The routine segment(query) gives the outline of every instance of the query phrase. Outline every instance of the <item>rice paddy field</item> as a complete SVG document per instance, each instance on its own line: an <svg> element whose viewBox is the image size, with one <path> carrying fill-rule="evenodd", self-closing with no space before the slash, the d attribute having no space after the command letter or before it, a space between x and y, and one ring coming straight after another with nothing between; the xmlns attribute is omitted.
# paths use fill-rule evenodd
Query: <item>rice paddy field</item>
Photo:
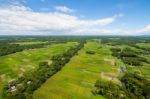
<svg viewBox="0 0 150 99"><path fill-rule="evenodd" d="M150 43L138 43L137 45L143 48L149 48L150 50Z"/></svg>
<svg viewBox="0 0 150 99"><path fill-rule="evenodd" d="M150 72L150 67L149 63L143 63L143 65L141 66L133 66L126 64L125 65L128 71L131 72L138 72L143 75L146 75L144 76L150 78L150 74L149 70ZM135 51L136 52L145 51L142 49L131 46L122 44L123 45L109 46L110 48L113 47L117 47L123 49L123 48L127 48L127 47ZM150 50L150 43L137 43L136 45L142 48L149 48ZM145 58L150 62L150 54L141 54L143 55L138 55Z"/></svg>
<svg viewBox="0 0 150 99"><path fill-rule="evenodd" d="M143 63L143 66L135 67L136 66L132 67L134 66L128 66L128 70L133 72L136 71L140 73L149 79L150 79L150 64L148 63ZM142 48L146 48L150 49L150 43L139 43L135 44ZM150 54L144 54L139 56L146 58L148 62L149 61L150 63ZM145 50L139 49L134 48L134 50L138 52L139 51L143 51Z"/></svg>
<svg viewBox="0 0 150 99"><path fill-rule="evenodd" d="M105 96L98 94L93 94L92 91L96 89L95 84L97 80L105 81L107 83L112 82L116 84L121 85L120 78L126 73L137 73L145 78L150 79L150 69L149 65L150 59L149 51L150 43L137 42L135 47L124 42L120 44L114 43L121 38L109 38L114 41L103 42L103 39L87 39L85 44L83 48L79 49L77 53L72 57L68 63L64 65L62 69L57 72L53 75L47 78L37 89L32 91L33 99L105 99ZM0 99L3 99L2 94L2 89L6 83L10 83L25 73L30 73L29 71L35 70L39 67L39 63L47 61L49 66L52 63L51 58L54 54L55 55L61 54L65 52L69 49L79 44L78 41L70 40L72 41L66 41L69 43L65 43L48 45L42 48L37 48L25 50L11 54L5 55L0 57ZM133 52L138 53L138 56L144 58L148 61L146 62L143 61L141 65L139 66L123 63L123 59L112 56L113 51L111 51L111 48L119 48L122 50L126 48L130 48ZM21 46L28 45L41 44L49 42L56 42L51 40L39 41L26 41L22 40L18 42L19 41L10 42L10 44L18 44ZM125 67L125 72L121 71L121 67ZM22 83L18 84L19 85Z"/></svg>
<svg viewBox="0 0 150 99"><path fill-rule="evenodd" d="M109 47L98 42L88 41L85 45L85 47L79 51L79 53L71 59L71 61L60 71L47 80L39 89L34 92L34 99L103 99L105 98L99 95L93 95L92 92L91 92L94 87L95 82L99 79L108 80L113 80L113 82L118 83L119 83L118 78L120 71L119 73L119 68L122 64L120 60L116 58L111 56L111 52L109 49ZM87 54L86 52L90 50L95 52L95 54Z"/></svg>
<svg viewBox="0 0 150 99"><path fill-rule="evenodd" d="M21 42L13 43L13 44L26 45L39 44L47 43L48 42L37 41L33 41L31 42Z"/></svg>
<svg viewBox="0 0 150 99"><path fill-rule="evenodd" d="M30 70L35 69L38 67L39 62L43 61L47 60L45 61L50 61L51 56L55 55L56 54L60 54L66 51L72 47L73 47L78 44L75 42L67 42L69 43L60 44L56 44L47 46L43 48L33 49L29 50L25 50L21 52L13 53L15 54L10 54L5 56L1 56L0 59L0 69L1 67L0 72L0 94L1 92L1 88L2 90L3 84L4 82L8 82L12 80L17 78L17 77L22 75L25 72ZM1 94L0 95L1 97Z"/></svg>

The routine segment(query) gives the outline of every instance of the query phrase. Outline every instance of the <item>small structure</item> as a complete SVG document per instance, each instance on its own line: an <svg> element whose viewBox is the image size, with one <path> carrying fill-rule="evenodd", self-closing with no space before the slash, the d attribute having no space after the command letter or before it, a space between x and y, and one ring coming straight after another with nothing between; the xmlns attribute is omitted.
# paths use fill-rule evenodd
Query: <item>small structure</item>
<svg viewBox="0 0 150 99"><path fill-rule="evenodd" d="M120 72L123 73L126 71L125 66L121 66L120 68Z"/></svg>
<svg viewBox="0 0 150 99"><path fill-rule="evenodd" d="M27 83L27 84L31 84L32 82L30 79Z"/></svg>
<svg viewBox="0 0 150 99"><path fill-rule="evenodd" d="M11 86L11 90L17 89L16 88L15 84L14 86Z"/></svg>
<svg viewBox="0 0 150 99"><path fill-rule="evenodd" d="M16 91L16 86L14 85L10 87L11 92Z"/></svg>

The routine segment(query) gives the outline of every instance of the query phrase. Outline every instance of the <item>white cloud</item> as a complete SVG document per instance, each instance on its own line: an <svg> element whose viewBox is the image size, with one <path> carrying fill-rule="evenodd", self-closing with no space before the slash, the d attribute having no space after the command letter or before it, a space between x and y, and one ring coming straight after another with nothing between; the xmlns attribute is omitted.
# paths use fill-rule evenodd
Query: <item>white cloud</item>
<svg viewBox="0 0 150 99"><path fill-rule="evenodd" d="M32 33L36 34L40 33L47 34L52 34L56 33L61 34L79 34L99 32L107 32L107 34L109 30L100 29L101 26L105 26L110 24L114 22L116 19L117 18L121 16L119 15L114 15L114 16L102 19L94 20L84 20L79 18L79 17L71 15L59 13L54 12L54 13L35 12L31 9L27 7L20 5L21 6L15 5L17 6L1 7L0 10L0 33L2 36L2 33Z"/></svg>
<svg viewBox="0 0 150 99"><path fill-rule="evenodd" d="M53 7L58 11L66 13L70 13L75 12L75 10L67 7L65 6L55 6L57 7Z"/></svg>
<svg viewBox="0 0 150 99"><path fill-rule="evenodd" d="M148 25L143 28L139 30L136 31L139 33L150 33L150 25Z"/></svg>
<svg viewBox="0 0 150 99"><path fill-rule="evenodd" d="M150 35L150 25L148 25L140 29L129 30L123 29L118 29L120 28L116 29L105 29L108 31L104 33L110 35L110 34L113 35L128 35L133 36L138 35L136 36L145 35Z"/></svg>

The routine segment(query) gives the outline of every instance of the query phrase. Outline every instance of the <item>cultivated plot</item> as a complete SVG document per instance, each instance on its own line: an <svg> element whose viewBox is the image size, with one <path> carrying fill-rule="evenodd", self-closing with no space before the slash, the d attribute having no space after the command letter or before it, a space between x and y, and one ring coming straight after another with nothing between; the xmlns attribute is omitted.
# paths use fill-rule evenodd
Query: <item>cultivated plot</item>
<svg viewBox="0 0 150 99"><path fill-rule="evenodd" d="M20 76L24 74L23 73L37 68L40 62L44 61L48 61L50 64L50 60L51 56L55 55L56 54L60 54L66 51L72 47L73 47L78 43L74 42L68 42L70 43L61 44L57 44L48 46L44 48L35 49L27 50L21 52L17 52L17 53L4 56L0 57L0 69L1 67L0 72L0 92L1 94L1 90L3 86L3 83L11 81L14 79L15 79Z"/></svg>
<svg viewBox="0 0 150 99"><path fill-rule="evenodd" d="M101 78L105 80L111 80L116 83L120 83L119 82L117 78L119 74L119 70L118 70L121 63L119 60L111 56L111 53L107 46L103 45L98 42L91 42L91 41L87 43L84 48L79 51L78 55L74 56L71 60L61 71L57 73L46 81L34 94L34 99L42 99L40 98L47 99L103 99L104 97L97 95L96 96L92 94L92 90L96 81L97 80ZM94 54L86 53L90 51L94 52Z"/></svg>

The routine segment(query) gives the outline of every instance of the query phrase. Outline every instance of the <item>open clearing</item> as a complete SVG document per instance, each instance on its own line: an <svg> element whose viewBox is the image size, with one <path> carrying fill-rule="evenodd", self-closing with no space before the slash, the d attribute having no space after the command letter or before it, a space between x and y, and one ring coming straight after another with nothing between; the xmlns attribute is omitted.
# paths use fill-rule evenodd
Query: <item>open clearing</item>
<svg viewBox="0 0 150 99"><path fill-rule="evenodd" d="M94 87L95 81L101 78L102 78L101 75L102 72L109 73L109 74L112 78L111 73L114 75L114 74L118 74L118 69L121 64L120 60L117 59L111 56L111 53L109 49L108 51L108 47L97 42L87 42L89 43L85 44L85 47L79 51L78 55L74 56L68 64L60 71L47 80L39 89L35 91L34 95L34 99L104 99L104 97L97 95L93 95L91 92L91 91ZM86 52L87 50L91 50L95 52L95 54L87 54ZM112 66L112 61L103 61L106 59L113 59L114 62L115 60L115 67L114 64ZM116 75L112 77L114 77L116 79L117 79Z"/></svg>
<svg viewBox="0 0 150 99"><path fill-rule="evenodd" d="M20 52L19 52L12 54L0 57L0 69L1 67L0 72L0 92L1 94L2 85L3 87L2 82L13 80L12 79L17 77L18 77L18 76L23 74L24 72L38 67L39 62L47 60L50 60L51 56L52 56L56 54L62 53L66 51L71 47L73 47L78 43L72 42L68 42L70 43L61 44L57 44L48 46L44 48L35 49L27 50Z"/></svg>

